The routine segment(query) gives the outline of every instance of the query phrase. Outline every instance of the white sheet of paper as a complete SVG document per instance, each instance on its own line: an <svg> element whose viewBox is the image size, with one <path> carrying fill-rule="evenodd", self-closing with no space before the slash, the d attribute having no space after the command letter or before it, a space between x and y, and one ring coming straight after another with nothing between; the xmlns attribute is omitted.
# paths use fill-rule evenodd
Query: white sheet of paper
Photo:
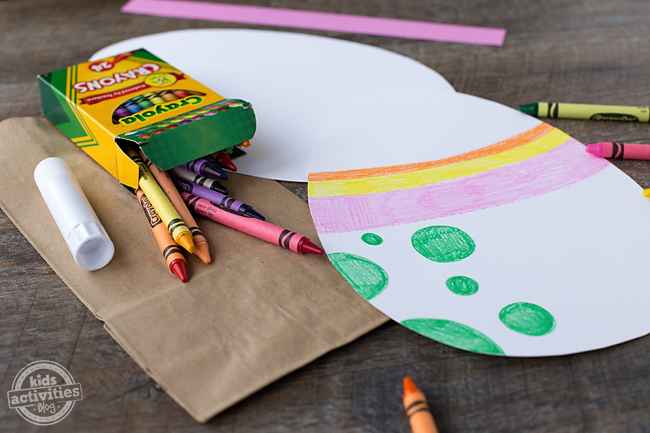
<svg viewBox="0 0 650 433"><path fill-rule="evenodd" d="M642 196L642 188L607 161L587 154L580 143L542 122L496 103L461 94L446 95L445 110L429 102L427 89L404 89L400 94L420 97L416 102L401 104L400 109L376 96L359 103L368 110L349 109L330 122L315 148L310 177L310 205L320 238L330 258L357 291L388 316L429 337L466 350L505 356L552 356L599 349L643 336L650 332L646 263L650 253L650 201ZM436 161L452 158L429 168L385 168L402 164ZM347 150L345 162L334 156ZM355 135L368 137L359 142Z"/></svg>
<svg viewBox="0 0 650 433"><path fill-rule="evenodd" d="M90 60L95 60L140 48L146 49L221 95L227 97L244 99L252 103L256 113L258 128L245 157L237 160L238 172L260 177L291 181L307 181L308 163L314 142L329 120L353 101L381 91L385 98L399 102L399 96L392 89L406 85L431 89L435 94L455 92L453 87L437 72L410 58L376 47L335 39L302 34L271 31L236 29L201 29L175 31L134 38L116 43L95 53Z"/></svg>
<svg viewBox="0 0 650 433"><path fill-rule="evenodd" d="M527 130L541 123L537 118L526 116L514 110L494 110L495 102L462 93L441 93L417 87L404 87L394 90L396 98L386 101L384 95L378 92L357 100L331 120L323 130L313 151L309 167L311 172L339 171L413 163L435 160L466 152L492 144ZM507 129L493 127L500 122L510 125Z"/></svg>

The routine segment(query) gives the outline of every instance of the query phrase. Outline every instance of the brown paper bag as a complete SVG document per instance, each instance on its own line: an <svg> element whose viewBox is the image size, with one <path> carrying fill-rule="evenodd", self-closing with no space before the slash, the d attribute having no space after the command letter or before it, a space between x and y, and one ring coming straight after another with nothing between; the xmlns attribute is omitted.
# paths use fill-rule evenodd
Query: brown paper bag
<svg viewBox="0 0 650 433"><path fill-rule="evenodd" d="M213 262L207 266L194 256L187 256L190 281L184 285L168 270L137 200L110 175L44 119L36 118L5 119L0 125L0 206L23 234L81 301L104 323L108 332L167 393L197 421L203 422L279 378L336 348L350 342L388 320L354 292L324 256L301 255L203 219L196 218L210 245ZM83 271L75 263L33 180L34 169L41 160L51 156L60 157L68 163L116 247L115 255L109 266L94 272ZM298 232L318 242L307 204L273 181L234 174L227 184L237 198L252 205L272 223Z"/></svg>

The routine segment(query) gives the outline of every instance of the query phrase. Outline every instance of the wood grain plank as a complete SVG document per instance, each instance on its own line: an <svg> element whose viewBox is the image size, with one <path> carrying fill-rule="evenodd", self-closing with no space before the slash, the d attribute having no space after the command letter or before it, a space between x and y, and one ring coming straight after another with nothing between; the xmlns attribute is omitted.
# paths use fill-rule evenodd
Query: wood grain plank
<svg viewBox="0 0 650 433"><path fill-rule="evenodd" d="M463 352L421 337L392 322L272 384L204 425L197 424L148 378L50 269L4 214L0 214L0 393L4 396L17 372L32 360L49 359L64 364L83 387L85 397L62 423L43 429L27 423L5 404L0 404L0 431L82 431L105 432L139 431L228 432L410 432L400 401L402 376L412 375L426 393L442 432L490 431L511 432L638 432L650 430L650 339L644 338L599 351L563 357L536 359L495 358ZM507 28L509 33L503 48L485 47L292 29L281 30L327 36L378 46L413 58L440 72L458 90L512 106L539 100L644 105L650 100L650 38L647 34L650 3L633 0L546 1L520 2L512 0L367 0L361 1L235 0L231 3ZM95 51L118 40L161 31L192 28L235 28L241 25L119 14L123 1L41 0L0 0L0 118L41 115L36 75L86 60ZM650 130L644 125L554 120L550 122L583 142L614 140L650 143ZM650 167L645 161L617 161L613 162L645 188L650 187ZM282 183L304 199L307 193L303 184Z"/></svg>

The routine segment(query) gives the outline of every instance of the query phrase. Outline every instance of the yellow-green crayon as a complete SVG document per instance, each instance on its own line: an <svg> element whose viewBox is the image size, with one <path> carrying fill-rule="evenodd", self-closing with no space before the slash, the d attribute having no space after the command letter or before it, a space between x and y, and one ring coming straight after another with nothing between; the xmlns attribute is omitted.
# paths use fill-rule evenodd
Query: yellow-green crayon
<svg viewBox="0 0 650 433"><path fill-rule="evenodd" d="M521 112L538 117L557 118L585 120L598 120L611 121L634 122L642 122L646 123L650 122L650 107L644 107L619 106L607 105L601 105L547 102L540 102L519 106L518 108Z"/></svg>
<svg viewBox="0 0 650 433"><path fill-rule="evenodd" d="M191 254L196 250L191 232L154 178L144 162L136 151L132 149L128 149L127 154L140 168L139 186L147 197L169 231L172 237L176 243L185 249Z"/></svg>

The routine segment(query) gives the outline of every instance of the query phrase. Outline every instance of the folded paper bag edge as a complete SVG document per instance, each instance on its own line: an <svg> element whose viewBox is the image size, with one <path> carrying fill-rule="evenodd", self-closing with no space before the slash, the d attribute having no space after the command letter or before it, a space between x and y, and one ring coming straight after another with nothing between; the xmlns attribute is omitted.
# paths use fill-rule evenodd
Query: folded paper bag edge
<svg viewBox="0 0 650 433"><path fill-rule="evenodd" d="M391 320L386 316L381 317L379 315L376 320L368 323L366 327L360 329L357 335L353 335L338 344L334 345L311 357L299 361L294 365L288 367L286 372L282 372L255 387L228 401L207 411L196 411L190 406L185 404L185 401L174 392L157 373L155 369L151 369L140 356L139 354L115 328L109 323L104 323L104 327L109 334L150 378L159 385L164 392L181 407L196 421L202 424L206 423L219 414L280 379L290 374L307 365L328 353L344 346Z"/></svg>
<svg viewBox="0 0 650 433"><path fill-rule="evenodd" d="M141 342L123 335L117 328L121 325L112 323L113 318L132 309L128 308L117 311L106 311L109 317L102 317L90 303L99 301L96 297L92 297L87 301L85 297L88 293L83 294L74 289L69 282L52 264L21 227L20 222L8 213L4 205L0 202L0 206L8 217L53 270L82 302L100 321L104 322L104 326L107 331L147 374L151 376L168 394L175 401L196 420L203 423L222 411L278 379L303 366L329 352L350 342L389 320L385 315L375 311L368 303L367 307L374 312L367 311L363 314L365 319L343 333L341 337L327 341L322 346L302 354L266 376L263 380L258 382L231 399L224 399L211 402L212 406L197 405L181 397L165 382L165 376L168 372L160 372L155 365L148 365L145 361L147 348L136 348ZM41 134L47 134L51 132L47 126L52 126L42 118L28 118L8 119L0 122L2 128L7 127L21 129L27 138L39 139ZM46 153L56 153L73 157L84 154L72 145L66 147L59 153L58 148L53 152L54 147L44 144L41 149ZM7 197L8 202L14 204L9 208L15 208L16 201L15 197ZM280 184L276 185L286 191ZM59 131L51 127L52 131ZM165 296L159 292L158 296ZM141 353L140 349L146 350ZM104 306L98 305L100 309Z"/></svg>

